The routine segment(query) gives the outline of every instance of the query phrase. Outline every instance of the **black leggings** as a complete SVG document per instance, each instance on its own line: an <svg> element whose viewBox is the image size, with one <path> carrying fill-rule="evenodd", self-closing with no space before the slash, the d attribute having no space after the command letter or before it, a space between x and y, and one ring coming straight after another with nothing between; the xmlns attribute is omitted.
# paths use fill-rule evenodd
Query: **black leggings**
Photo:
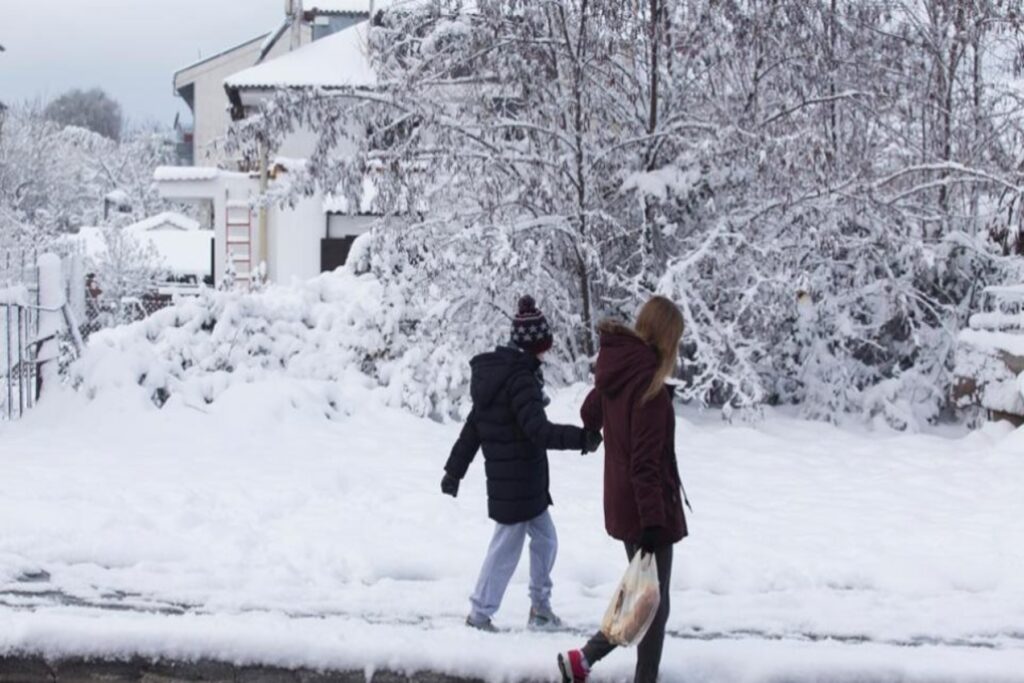
<svg viewBox="0 0 1024 683"><path fill-rule="evenodd" d="M655 553L661 596L659 609L649 630L637 647L638 657L634 681L638 683L656 683L658 676L664 641L666 625L670 609L669 587L671 576L673 552L673 545L667 545L656 549ZM597 632L581 650L590 666L606 656L617 647L610 643L603 633ZM632 560L638 548L632 544L626 543L627 557Z"/></svg>

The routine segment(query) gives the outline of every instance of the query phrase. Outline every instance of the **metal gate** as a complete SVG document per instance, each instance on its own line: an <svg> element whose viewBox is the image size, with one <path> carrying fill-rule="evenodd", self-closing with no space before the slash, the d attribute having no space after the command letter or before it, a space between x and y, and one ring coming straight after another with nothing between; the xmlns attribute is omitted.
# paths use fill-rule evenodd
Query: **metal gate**
<svg viewBox="0 0 1024 683"><path fill-rule="evenodd" d="M39 393L39 375L35 352L41 342L38 338L38 308L28 305L27 301L0 301L0 369L4 370L0 378L0 419L9 420L19 418L34 405Z"/></svg>
<svg viewBox="0 0 1024 683"><path fill-rule="evenodd" d="M44 365L52 363L54 368L59 362L59 336L67 340L74 356L81 353L82 343L78 322L69 302L69 294L82 287L67 273L68 257L61 260L59 273L51 273L49 291L60 290L62 302L51 309L41 305L39 255L35 252L0 252L0 420L11 420L19 418L35 405L43 388ZM45 324L41 325L42 316L49 316Z"/></svg>

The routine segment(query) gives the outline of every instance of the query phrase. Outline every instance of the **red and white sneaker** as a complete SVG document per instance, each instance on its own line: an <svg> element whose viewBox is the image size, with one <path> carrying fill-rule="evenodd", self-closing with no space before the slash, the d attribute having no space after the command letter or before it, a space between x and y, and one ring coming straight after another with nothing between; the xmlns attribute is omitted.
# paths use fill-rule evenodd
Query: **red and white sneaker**
<svg viewBox="0 0 1024 683"><path fill-rule="evenodd" d="M558 663L562 676L563 683L586 683L589 673L589 667L583 654L580 650L572 650L558 655Z"/></svg>

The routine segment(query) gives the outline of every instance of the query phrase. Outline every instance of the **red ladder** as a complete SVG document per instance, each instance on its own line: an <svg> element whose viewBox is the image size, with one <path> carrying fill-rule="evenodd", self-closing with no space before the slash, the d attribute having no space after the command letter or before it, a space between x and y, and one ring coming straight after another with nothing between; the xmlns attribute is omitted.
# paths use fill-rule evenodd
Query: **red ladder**
<svg viewBox="0 0 1024 683"><path fill-rule="evenodd" d="M226 247L225 255L226 263L234 264L236 281L243 282L247 284L251 282L253 269L253 232L252 211L248 201L227 200L225 205Z"/></svg>

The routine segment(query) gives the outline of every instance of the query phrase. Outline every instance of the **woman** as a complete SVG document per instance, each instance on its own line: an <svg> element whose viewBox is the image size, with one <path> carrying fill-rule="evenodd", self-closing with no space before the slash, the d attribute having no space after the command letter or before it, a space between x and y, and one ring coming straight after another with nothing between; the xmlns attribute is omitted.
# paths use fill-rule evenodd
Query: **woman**
<svg viewBox="0 0 1024 683"><path fill-rule="evenodd" d="M657 680L669 610L669 588L674 544L688 535L680 494L681 486L674 450L675 421L671 388L664 383L676 370L679 343L683 332L683 317L674 303L663 297L654 297L641 308L634 329L611 321L601 324L600 352L597 359L595 385L580 410L586 430L604 429L605 453L604 503L606 531L614 538L623 541L630 561L637 551L655 554L661 592L660 606L651 628L639 645L635 682L652 683ZM596 633L582 649L560 654L558 660L564 683L586 682L591 667L615 648L602 633Z"/></svg>

